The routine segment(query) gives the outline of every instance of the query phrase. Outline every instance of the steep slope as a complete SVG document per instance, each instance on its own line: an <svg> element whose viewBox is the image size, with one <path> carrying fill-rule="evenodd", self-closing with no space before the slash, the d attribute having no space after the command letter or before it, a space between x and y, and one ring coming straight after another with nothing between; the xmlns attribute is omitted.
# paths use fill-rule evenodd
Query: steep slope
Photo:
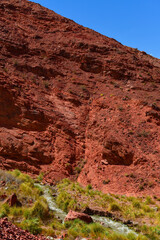
<svg viewBox="0 0 160 240"><path fill-rule="evenodd" d="M30 240L46 240L47 238L40 236L38 237L31 234L27 231L21 229L17 227L10 222L9 222L7 218L3 218L5 219L0 219L0 236L2 240L6 240L10 239L15 240L13 239Z"/></svg>
<svg viewBox="0 0 160 240"><path fill-rule="evenodd" d="M6 169L20 168L20 170L35 174L44 172L45 180L51 183L65 177L77 178L80 183L84 185L91 184L95 187L105 192L132 194L160 194L160 152L159 136L160 116L160 94L159 90L160 76L160 60L152 57L135 49L124 46L115 40L106 37L96 32L81 26L37 4L24 0L1 0L0 5L0 167Z"/></svg>

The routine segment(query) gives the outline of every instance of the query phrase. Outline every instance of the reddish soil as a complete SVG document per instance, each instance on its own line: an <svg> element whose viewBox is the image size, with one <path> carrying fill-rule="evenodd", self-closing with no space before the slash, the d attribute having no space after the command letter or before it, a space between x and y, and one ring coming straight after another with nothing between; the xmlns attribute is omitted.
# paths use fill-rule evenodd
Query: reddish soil
<svg viewBox="0 0 160 240"><path fill-rule="evenodd" d="M8 218L3 218L5 219L0 219L0 239L3 240L12 240L16 239L23 240L47 240L47 238L40 236L35 236L29 233L28 231L22 230L11 223L6 219Z"/></svg>
<svg viewBox="0 0 160 240"><path fill-rule="evenodd" d="M159 141L160 137L160 60L135 49L124 46L115 40L106 37L94 31L79 25L37 4L24 0L0 0L0 168L5 169L11 169L18 168L23 171L33 174L44 172L45 180L52 183L66 177L77 178L80 183L84 185L90 184L94 187L103 191L121 194L139 195L144 194L160 195L160 146Z"/></svg>

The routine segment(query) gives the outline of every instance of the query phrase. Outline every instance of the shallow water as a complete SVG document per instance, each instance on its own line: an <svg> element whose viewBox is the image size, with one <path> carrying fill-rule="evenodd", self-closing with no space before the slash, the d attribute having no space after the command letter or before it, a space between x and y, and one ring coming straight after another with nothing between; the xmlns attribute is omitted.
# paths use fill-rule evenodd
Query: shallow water
<svg viewBox="0 0 160 240"><path fill-rule="evenodd" d="M131 233L136 234L133 230L129 229L129 227L119 222L114 221L109 218L105 217L97 216L91 216L92 218L95 222L99 222L102 223L103 226L113 229L116 232L124 234L128 234Z"/></svg>
<svg viewBox="0 0 160 240"><path fill-rule="evenodd" d="M43 186L41 185L39 186L43 189L44 195L43 195L44 197L47 201L50 209L54 211L55 216L56 216L63 221L65 219L66 215L66 213L59 208L58 207L54 199L50 194L49 192L49 188L47 186Z"/></svg>

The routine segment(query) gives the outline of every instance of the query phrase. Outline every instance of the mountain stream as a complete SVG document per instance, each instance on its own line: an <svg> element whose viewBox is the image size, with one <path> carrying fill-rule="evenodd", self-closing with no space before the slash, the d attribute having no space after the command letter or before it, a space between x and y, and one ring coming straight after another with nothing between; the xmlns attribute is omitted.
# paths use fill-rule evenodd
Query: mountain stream
<svg viewBox="0 0 160 240"><path fill-rule="evenodd" d="M123 234L127 234L132 233L136 235L137 235L136 233L127 226L126 225L119 222L114 221L109 218L100 216L96 216L95 215L91 216L94 222L99 222L104 226L112 229L116 232ZM63 221L64 221L65 218L67 214L58 207L54 199L51 195L49 189L49 187L45 185L35 184L38 186L43 190L43 196L46 200L48 204L50 209L53 211L54 211L55 216Z"/></svg>

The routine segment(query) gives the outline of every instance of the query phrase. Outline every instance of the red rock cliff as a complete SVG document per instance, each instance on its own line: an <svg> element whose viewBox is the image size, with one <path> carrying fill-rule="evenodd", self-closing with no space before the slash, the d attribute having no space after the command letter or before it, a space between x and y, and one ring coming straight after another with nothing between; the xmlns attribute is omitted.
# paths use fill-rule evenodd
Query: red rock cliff
<svg viewBox="0 0 160 240"><path fill-rule="evenodd" d="M160 99L159 89L160 77L160 60L135 49L124 46L115 40L106 37L59 15L37 4L24 0L1 0L0 5L0 167L6 169L18 168L24 171L37 174L41 171L45 173L45 179L50 182L66 177L78 178L78 181L84 185L91 184L96 188L106 192L133 194L158 194L160 187L160 157L159 153Z"/></svg>

